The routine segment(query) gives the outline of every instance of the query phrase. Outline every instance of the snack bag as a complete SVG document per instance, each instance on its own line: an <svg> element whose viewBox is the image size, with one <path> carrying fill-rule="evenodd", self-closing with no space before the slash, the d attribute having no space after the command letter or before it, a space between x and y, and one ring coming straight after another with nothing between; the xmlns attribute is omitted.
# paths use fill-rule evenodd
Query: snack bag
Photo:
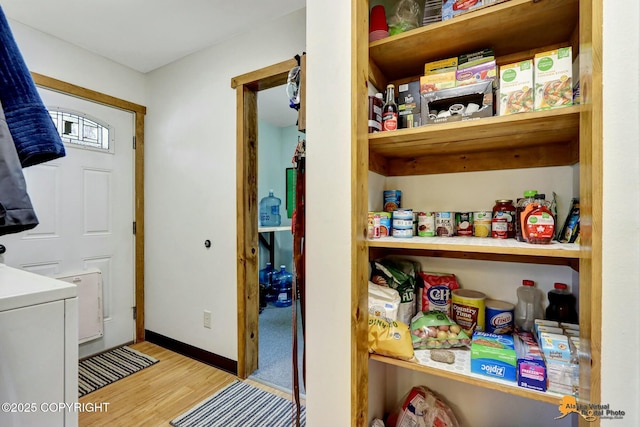
<svg viewBox="0 0 640 427"><path fill-rule="evenodd" d="M452 410L441 398L428 388L424 386L418 386L412 388L409 393L404 396L397 407L388 417L386 421L387 427L459 427L458 422Z"/></svg>
<svg viewBox="0 0 640 427"><path fill-rule="evenodd" d="M462 329L462 328L449 318L446 314L439 311L430 311L428 312L420 312L412 319L411 326L411 334L412 344L414 349L434 349L439 348L470 347L470 338Z"/></svg>
<svg viewBox="0 0 640 427"><path fill-rule="evenodd" d="M398 321L389 321L379 317L373 316L369 316L368 327L368 336L369 352L400 359L412 361L415 360L414 356L414 352L411 341L411 336L408 326L402 322Z"/></svg>

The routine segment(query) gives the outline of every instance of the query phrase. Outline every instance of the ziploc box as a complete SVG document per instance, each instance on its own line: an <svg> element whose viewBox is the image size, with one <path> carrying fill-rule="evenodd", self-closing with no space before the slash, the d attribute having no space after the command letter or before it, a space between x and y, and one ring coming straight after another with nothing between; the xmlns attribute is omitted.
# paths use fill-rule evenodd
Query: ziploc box
<svg viewBox="0 0 640 427"><path fill-rule="evenodd" d="M572 71L573 66L572 49L570 46L536 54L534 58L534 81L535 85L534 98L534 110L545 110L562 107L571 106L573 103L573 94Z"/></svg>
<svg viewBox="0 0 640 427"><path fill-rule="evenodd" d="M514 337L517 359L517 382L520 387L536 390L545 392L547 389L547 371L545 362L541 351L532 334L528 332L520 332Z"/></svg>
<svg viewBox="0 0 640 427"><path fill-rule="evenodd" d="M534 83L533 76L533 61L529 59L524 61L500 66L499 91L499 115L506 115L534 111L533 90Z"/></svg>
<svg viewBox="0 0 640 427"><path fill-rule="evenodd" d="M479 331L475 331L473 335L471 346L471 372L495 378L511 381L516 381L517 358L514 343L514 338L510 335L498 335Z"/></svg>
<svg viewBox="0 0 640 427"><path fill-rule="evenodd" d="M398 128L401 129L412 128L421 126L421 107L420 86L420 82L416 80L408 83L398 85L398 119L399 123Z"/></svg>

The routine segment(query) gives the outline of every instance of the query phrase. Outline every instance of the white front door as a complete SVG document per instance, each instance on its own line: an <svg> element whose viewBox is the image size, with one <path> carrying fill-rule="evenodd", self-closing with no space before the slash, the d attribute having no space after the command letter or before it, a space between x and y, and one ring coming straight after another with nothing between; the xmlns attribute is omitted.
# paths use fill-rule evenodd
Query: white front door
<svg viewBox="0 0 640 427"><path fill-rule="evenodd" d="M23 169L28 191L40 224L32 230L0 237L0 243L5 245L4 261L8 265L44 275L63 275L97 267L102 271L103 288L104 337L80 345L79 357L96 353L134 340L135 324L132 314L134 303L134 236L132 231L134 216L134 151L132 147L134 132L134 114L46 89L38 88L40 94L48 110L71 112L88 120L87 135L96 137L92 123L104 124L108 130L109 148L101 149L65 142L66 157ZM74 123L73 117L63 118L64 132L74 137L83 130L83 123Z"/></svg>

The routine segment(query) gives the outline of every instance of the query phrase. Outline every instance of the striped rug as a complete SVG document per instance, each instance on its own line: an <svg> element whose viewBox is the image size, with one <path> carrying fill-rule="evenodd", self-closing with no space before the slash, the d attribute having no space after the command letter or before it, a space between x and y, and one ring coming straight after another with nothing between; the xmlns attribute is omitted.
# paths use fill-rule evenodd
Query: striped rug
<svg viewBox="0 0 640 427"><path fill-rule="evenodd" d="M79 364L79 378L78 383L79 397L83 396L154 364L159 361L127 346L123 346L91 357L80 361Z"/></svg>
<svg viewBox="0 0 640 427"><path fill-rule="evenodd" d="M294 402L243 382L236 381L170 422L173 427L289 427L293 425L293 416L295 408ZM305 407L301 405L301 427L306 425L306 412Z"/></svg>

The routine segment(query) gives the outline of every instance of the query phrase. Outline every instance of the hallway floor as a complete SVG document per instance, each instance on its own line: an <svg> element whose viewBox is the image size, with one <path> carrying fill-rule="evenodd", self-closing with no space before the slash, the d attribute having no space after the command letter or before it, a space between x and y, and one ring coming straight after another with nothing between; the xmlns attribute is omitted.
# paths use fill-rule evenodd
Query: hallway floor
<svg viewBox="0 0 640 427"><path fill-rule="evenodd" d="M259 356L258 363L259 369L252 374L249 378L284 391L290 392L293 388L292 361L292 307L276 307L269 303L259 316ZM300 393L304 394L304 388L302 378L303 339L300 312L298 308L297 320L298 344L298 357Z"/></svg>

